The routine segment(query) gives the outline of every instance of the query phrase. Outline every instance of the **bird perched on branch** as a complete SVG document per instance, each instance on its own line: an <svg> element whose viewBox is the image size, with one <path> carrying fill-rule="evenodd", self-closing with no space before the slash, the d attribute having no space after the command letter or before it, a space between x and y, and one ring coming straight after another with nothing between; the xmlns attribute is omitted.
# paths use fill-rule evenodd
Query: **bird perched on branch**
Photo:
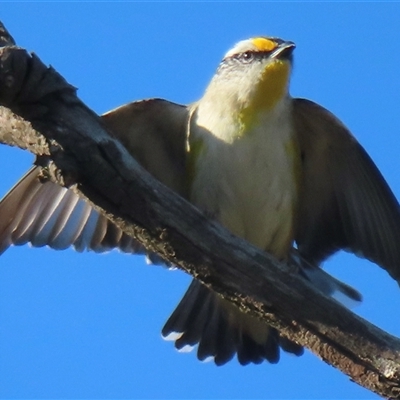
<svg viewBox="0 0 400 400"><path fill-rule="evenodd" d="M292 98L289 93L289 87L295 43L272 37L255 37L238 43L226 53L202 98L188 107L157 99L129 103L102 116L105 125L126 147L133 157L155 177L234 233L285 262L295 264L300 274L323 292L336 298L345 297L357 301L362 299L358 292L324 272L320 267L321 262L340 249L345 249L374 262L386 270L395 280L400 281L400 219L399 204L373 162L343 124L326 109L308 100ZM30 244L61 249L73 246L79 251L86 249L102 252L115 248L132 253L143 252L141 246L125 234L71 190L38 179L40 167L33 167L0 202L0 252L12 245ZM265 323L242 312L195 280L163 328L163 336L174 339L177 349L198 344L198 359L212 357L217 365L226 364L236 353L240 364L278 361L280 348L300 356L302 348ZM149 259L156 260L156 256L150 254Z"/></svg>

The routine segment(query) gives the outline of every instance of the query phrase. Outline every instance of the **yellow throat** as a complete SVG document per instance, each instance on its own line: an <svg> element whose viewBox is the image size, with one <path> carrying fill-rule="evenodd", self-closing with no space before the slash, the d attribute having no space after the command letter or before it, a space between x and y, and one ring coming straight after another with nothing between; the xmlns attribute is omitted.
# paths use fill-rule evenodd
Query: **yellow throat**
<svg viewBox="0 0 400 400"><path fill-rule="evenodd" d="M289 62L285 60L276 59L268 63L264 69L257 85L255 91L250 100L244 107L239 114L239 118L244 133L252 128L254 124L258 122L258 113L272 110L277 104L286 94L289 81L290 70L290 66ZM277 44L271 40L264 38L255 38L252 43L261 51L271 51L277 47Z"/></svg>

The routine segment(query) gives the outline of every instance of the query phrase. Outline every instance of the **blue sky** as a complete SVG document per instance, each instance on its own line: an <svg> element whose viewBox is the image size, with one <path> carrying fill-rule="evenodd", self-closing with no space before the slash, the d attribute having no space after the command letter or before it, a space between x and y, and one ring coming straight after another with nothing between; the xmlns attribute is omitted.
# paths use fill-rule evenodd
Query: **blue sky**
<svg viewBox="0 0 400 400"><path fill-rule="evenodd" d="M235 42L256 35L274 35L297 43L291 89L292 96L309 98L325 106L342 119L374 159L398 198L400 194L399 161L400 53L400 4L386 3L174 3L2 3L0 18L20 45L34 52L46 63L50 64L78 89L79 97L99 114L126 102L149 97L160 97L181 103L192 102L200 97L223 55ZM182 354L175 351L171 343L161 340L160 330L184 292L190 278L181 272L172 272L156 266L147 266L142 258L112 252L106 255L78 254L71 250L61 252L25 247L11 248L0 259L0 398L377 398L307 351L300 359L283 353L279 365L239 366L236 360L223 367L197 361L194 353ZM400 293L397 284L375 265L347 254L340 254L324 264L328 271L361 291L365 302L354 311L394 335L400 335L399 317ZM34 157L17 149L0 146L0 165L3 171L0 181L0 192L5 193L30 165Z"/></svg>

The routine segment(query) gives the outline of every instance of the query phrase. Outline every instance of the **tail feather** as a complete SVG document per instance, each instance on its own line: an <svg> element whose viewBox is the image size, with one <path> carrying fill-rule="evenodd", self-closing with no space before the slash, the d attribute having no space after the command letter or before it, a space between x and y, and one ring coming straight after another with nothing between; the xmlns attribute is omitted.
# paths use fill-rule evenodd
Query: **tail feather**
<svg viewBox="0 0 400 400"><path fill-rule="evenodd" d="M223 322L218 307L213 307L210 314L207 319L202 332L201 333L201 338L199 342L198 347L197 356L199 360L204 360L211 356L212 357L216 357L218 350L218 337L221 330L221 323Z"/></svg>
<svg viewBox="0 0 400 400"><path fill-rule="evenodd" d="M223 365L230 361L234 357L235 353L235 346L237 339L237 330L233 330L229 329L229 325L226 323L225 318L220 318L219 321L217 340L215 352L214 361L217 366Z"/></svg>
<svg viewBox="0 0 400 400"><path fill-rule="evenodd" d="M198 344L197 357L201 360L212 358L216 365L222 365L230 361L236 353L239 364L246 365L250 363L258 364L266 360L271 363L278 363L280 356L280 349L298 356L302 355L304 350L300 345L280 335L278 331L256 318L243 313L198 282L193 280L186 293L179 304L166 323L162 331L163 336L167 339L175 338L175 348L180 349ZM290 261L295 265L301 275L318 288L322 292L346 304L361 302L361 296L359 292L331 276L320 268L313 265L304 260L298 252L294 250Z"/></svg>
<svg viewBox="0 0 400 400"><path fill-rule="evenodd" d="M212 358L216 365L223 365L232 359L236 352L239 363L245 365L252 363L258 364L266 360L273 364L279 361L279 347L296 355L301 355L302 347L281 337L277 331L273 328L255 318L241 312L232 305L218 296L200 283L194 280L176 309L166 323L162 331L164 338L175 340L175 347L179 349L198 344L197 357L201 360Z"/></svg>
<svg viewBox="0 0 400 400"><path fill-rule="evenodd" d="M278 363L280 356L278 341L276 339L277 332L274 328L269 328L269 333L265 343L263 344L256 343L247 333L242 336L240 345L238 348L238 360L241 365L247 365L251 363L258 364L262 363L265 360L273 364Z"/></svg>
<svg viewBox="0 0 400 400"><path fill-rule="evenodd" d="M196 343L200 339L203 328L209 314L209 304L210 300L207 295L207 292L200 287L201 286L191 284L181 301L162 329L162 334L168 341L168 336L173 333L179 333L181 334L180 338L186 334L189 340L192 336ZM192 344L191 341L185 340L185 344Z"/></svg>
<svg viewBox="0 0 400 400"><path fill-rule="evenodd" d="M271 331L266 342L263 346L264 356L269 362L274 364L278 362L280 358L279 343L279 334L277 330L270 328Z"/></svg>
<svg viewBox="0 0 400 400"><path fill-rule="evenodd" d="M285 352L290 353L291 353L297 356L301 356L304 352L304 348L296 343L282 336L279 336L279 345Z"/></svg>
<svg viewBox="0 0 400 400"><path fill-rule="evenodd" d="M208 318L212 311L211 306L211 300L210 296L205 296L204 302L198 312L194 311L190 313L185 320L180 323L181 331L183 331L179 339L177 339L175 343L175 347L179 349L186 345L194 346L201 340L204 329L207 322ZM178 325L174 325L171 320L170 322L174 330L178 329ZM167 324L164 328L165 331L168 330Z"/></svg>

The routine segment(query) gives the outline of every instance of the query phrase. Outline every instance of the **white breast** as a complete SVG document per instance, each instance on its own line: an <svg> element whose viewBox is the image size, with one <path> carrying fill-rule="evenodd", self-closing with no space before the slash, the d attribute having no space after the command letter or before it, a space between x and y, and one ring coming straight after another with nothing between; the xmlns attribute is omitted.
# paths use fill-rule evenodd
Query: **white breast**
<svg viewBox="0 0 400 400"><path fill-rule="evenodd" d="M255 128L242 137L227 141L221 140L221 131L218 136L209 134L213 128L201 126L201 115L197 120L197 125L203 127L195 131L202 134L203 146L196 163L196 171L191 188L191 202L208 213L212 217L218 220L233 233L246 239L255 245L272 253L279 258L285 258L292 242L295 207L297 200L297 187L295 170L298 156L294 142L292 124L284 111L285 119L281 112L265 116ZM224 129L223 124L217 128Z"/></svg>

